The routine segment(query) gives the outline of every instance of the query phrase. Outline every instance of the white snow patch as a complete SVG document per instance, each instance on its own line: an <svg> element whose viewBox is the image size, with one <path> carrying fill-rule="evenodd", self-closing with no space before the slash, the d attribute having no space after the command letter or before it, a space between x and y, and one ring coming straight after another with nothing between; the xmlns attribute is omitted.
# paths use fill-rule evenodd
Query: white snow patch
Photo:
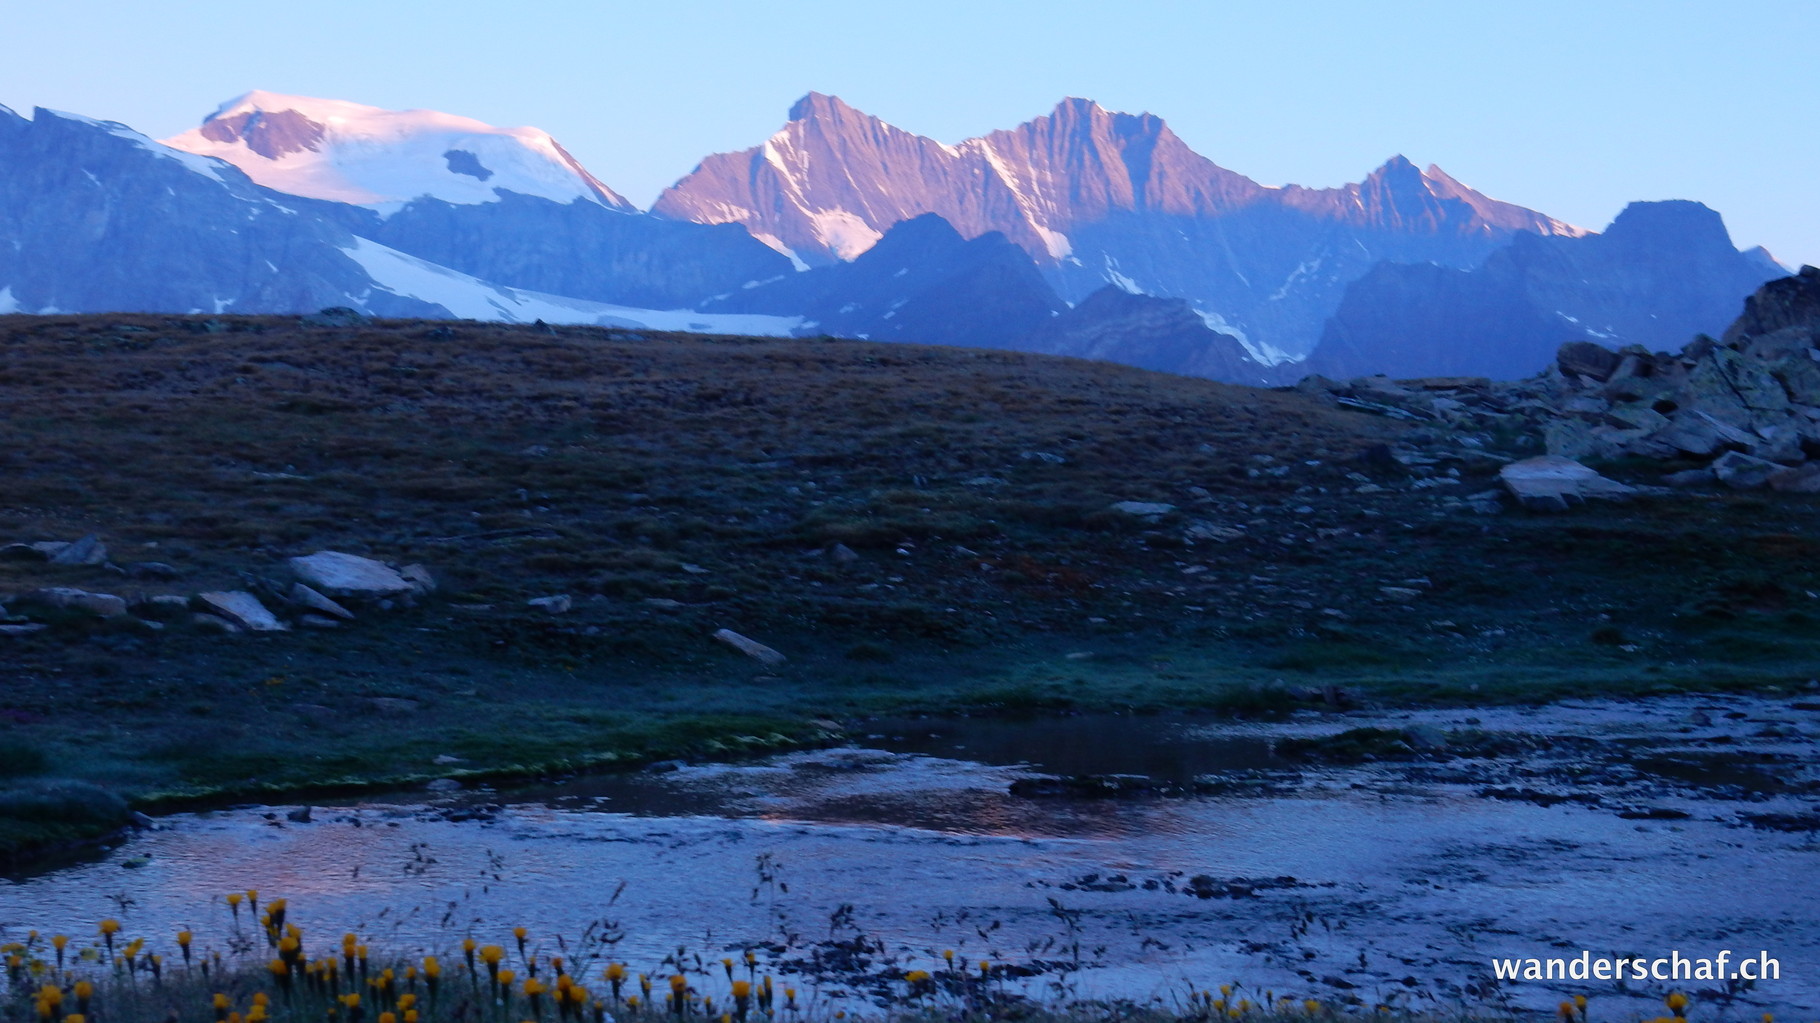
<svg viewBox="0 0 1820 1023"><path fill-rule="evenodd" d="M767 336L788 336L803 324L802 318L751 314L706 314L690 310L657 310L634 308L499 286L406 254L367 239L356 237L352 246L343 249L384 291L440 305L459 318L525 323L540 319L548 323L638 327L655 330L688 331Z"/></svg>
<svg viewBox="0 0 1820 1023"><path fill-rule="evenodd" d="M1127 293L1138 295L1147 294L1144 290L1135 280L1121 272L1118 268L1118 262L1114 257L1107 255L1104 260L1104 275L1105 279Z"/></svg>
<svg viewBox="0 0 1820 1023"><path fill-rule="evenodd" d="M1299 264L1285 279L1282 285L1268 297L1268 301L1279 301L1286 297L1291 289L1300 279L1318 272L1323 262L1322 258L1318 257L1311 262L1305 261Z"/></svg>
<svg viewBox="0 0 1820 1023"><path fill-rule="evenodd" d="M779 237L771 233L750 232L751 225L747 224L748 229L754 239L786 256L791 262L796 272L804 272L810 269L809 265L799 257L793 249L783 243Z"/></svg>
<svg viewBox="0 0 1820 1023"><path fill-rule="evenodd" d="M246 113L295 113L323 127L322 137L306 148L271 159L252 150L243 139L218 140L205 137L200 127L163 141L189 159L212 157L234 164L260 185L291 194L371 206L398 204L426 196L457 204L494 203L502 189L561 202L586 201L629 210L630 204L595 179L543 131L530 127L500 128L473 119L427 110L393 111L354 103L255 91L220 107L211 120ZM484 178L455 171L445 153L466 152L488 173Z"/></svg>
<svg viewBox="0 0 1820 1023"><path fill-rule="evenodd" d="M1265 366L1272 366L1289 362L1299 361L1299 357L1266 342L1256 341L1248 337L1244 330L1228 322L1221 314L1195 308L1195 312L1209 329L1234 337L1245 349L1251 359Z"/></svg>
<svg viewBox="0 0 1820 1023"><path fill-rule="evenodd" d="M816 238L838 258L844 261L850 261L870 249L883 235L859 216L845 209L833 209L811 212L808 217Z"/></svg>
<svg viewBox="0 0 1820 1023"><path fill-rule="evenodd" d="M1058 261L1066 259L1072 256L1072 245L1070 239L1064 234L1037 223L1033 223L1034 228L1042 239L1050 256Z"/></svg>

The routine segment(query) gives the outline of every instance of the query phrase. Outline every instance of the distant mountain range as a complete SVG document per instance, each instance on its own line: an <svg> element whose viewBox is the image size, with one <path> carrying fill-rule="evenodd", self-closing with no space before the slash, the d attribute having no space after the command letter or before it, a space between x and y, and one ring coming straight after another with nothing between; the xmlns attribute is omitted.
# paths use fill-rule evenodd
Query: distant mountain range
<svg viewBox="0 0 1820 1023"><path fill-rule="evenodd" d="M223 105L194 129L158 144L122 125L39 109L28 120L0 106L0 311L302 312L342 304L375 314L603 323L751 333L812 333L1051 352L1253 384L1290 383L1306 373L1524 375L1542 368L1562 340L1677 346L1697 331L1718 332L1758 283L1786 272L1759 250L1737 252L1716 213L1690 202L1635 204L1601 235L1483 195L1441 172L1395 157L1357 184L1331 189L1264 186L1195 154L1156 116L1116 113L1074 98L1027 124L951 146L903 131L819 93L798 101L783 128L757 148L709 157L641 213L544 133L427 111L389 111L346 102L254 92Z"/></svg>

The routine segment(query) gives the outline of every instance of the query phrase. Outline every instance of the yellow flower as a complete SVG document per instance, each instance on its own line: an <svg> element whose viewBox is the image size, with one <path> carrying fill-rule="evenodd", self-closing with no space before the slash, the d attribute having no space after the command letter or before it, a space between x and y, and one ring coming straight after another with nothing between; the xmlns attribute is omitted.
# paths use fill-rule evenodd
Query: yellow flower
<svg viewBox="0 0 1820 1023"><path fill-rule="evenodd" d="M104 936L110 936L119 932L121 928L120 921L110 918L101 921L99 925L99 933Z"/></svg>
<svg viewBox="0 0 1820 1023"><path fill-rule="evenodd" d="M53 946L56 950L61 951L67 946L69 939L67 935L60 934L52 936L51 941Z"/></svg>
<svg viewBox="0 0 1820 1023"><path fill-rule="evenodd" d="M1665 1004L1679 1016L1688 1004L1688 997L1684 994L1679 992L1675 992L1668 995L1665 999Z"/></svg>

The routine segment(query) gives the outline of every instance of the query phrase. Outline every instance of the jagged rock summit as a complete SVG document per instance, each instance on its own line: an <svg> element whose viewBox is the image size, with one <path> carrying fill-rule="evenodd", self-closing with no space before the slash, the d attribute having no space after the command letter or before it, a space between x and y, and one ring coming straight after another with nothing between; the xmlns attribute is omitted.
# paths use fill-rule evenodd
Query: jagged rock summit
<svg viewBox="0 0 1820 1023"><path fill-rule="evenodd" d="M162 141L166 146L231 162L261 185L300 196L361 205L396 204L427 196L463 205L496 201L502 191L566 202L584 200L630 212L633 206L594 177L546 132L530 127L500 128L469 118L428 110L393 111L351 102L254 91L223 104L197 128Z"/></svg>
<svg viewBox="0 0 1820 1023"><path fill-rule="evenodd" d="M924 213L937 213L968 239L996 230L1029 253L1064 300L1078 301L1110 282L1132 292L1185 299L1269 363L1306 355L1344 287L1378 261L1391 259L1472 266L1516 233L1577 235L1581 229L1476 192L1432 166L1424 172L1402 157L1393 158L1361 182L1337 188L1267 187L1198 155L1156 115L1116 113L1086 99L1066 99L1047 116L952 145L907 132L829 96L811 92L791 109L789 121L759 147L711 156L659 198L654 212L693 221L743 224L754 236L809 266L854 259L896 223Z"/></svg>

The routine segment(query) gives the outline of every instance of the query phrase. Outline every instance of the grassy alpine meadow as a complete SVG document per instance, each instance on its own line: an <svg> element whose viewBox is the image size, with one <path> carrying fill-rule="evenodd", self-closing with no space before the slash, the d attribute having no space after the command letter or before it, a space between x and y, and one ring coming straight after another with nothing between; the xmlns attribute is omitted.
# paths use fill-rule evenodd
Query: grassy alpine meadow
<svg viewBox="0 0 1820 1023"><path fill-rule="evenodd" d="M681 949L657 962L636 965L613 958L613 942L597 930L566 940L519 926L499 935L451 936L438 954L409 954L370 945L357 933L326 937L305 933L283 897L264 901L256 890L225 895L232 923L219 934L132 935L112 918L66 932L31 931L25 939L0 946L6 969L0 1018L18 1023L436 1023L679 1023L827 1023L851 1018L934 1023L1010 1020L1034 1023L1185 1023L1373 1020L1389 1023L1501 1023L1530 1017L1480 1009L1417 1009L1365 1002L1341 1003L1248 988L1242 981L1210 982L1144 1002L1044 1000L1030 997L1017 980L1030 974L1014 962L968 961L947 949L926 963L891 961L879 968L843 977L792 977L784 962L793 950L774 945L707 956ZM1669 993L1657 1023L1707 1019L1687 994ZM1598 1006L1582 996L1562 1001L1554 1017L1562 1023L1583 1023L1596 1017Z"/></svg>
<svg viewBox="0 0 1820 1023"><path fill-rule="evenodd" d="M1820 528L1804 495L1682 494L1561 514L1481 514L1459 498L1493 489L1501 460L1538 451L1533 437L1453 434L1330 407L1315 398L1021 353L815 339L762 339L404 320L329 329L286 318L121 315L0 317L0 664L0 848L10 857L110 832L133 811L426 784L556 775L682 757L726 757L837 741L853 723L875 715L1050 714L1096 711L1264 716L1343 705L1500 702L1723 689L1805 691L1820 655ZM305 622L286 560L325 549L426 569L435 592L349 607L351 617ZM198 595L249 592L291 627L228 633ZM92 563L58 564L27 544L94 537L107 551ZM49 604L33 594L56 587L118 597L125 614ZM726 629L779 654L762 661L714 638ZM1638 483L1661 469L1621 464L1606 471Z"/></svg>

